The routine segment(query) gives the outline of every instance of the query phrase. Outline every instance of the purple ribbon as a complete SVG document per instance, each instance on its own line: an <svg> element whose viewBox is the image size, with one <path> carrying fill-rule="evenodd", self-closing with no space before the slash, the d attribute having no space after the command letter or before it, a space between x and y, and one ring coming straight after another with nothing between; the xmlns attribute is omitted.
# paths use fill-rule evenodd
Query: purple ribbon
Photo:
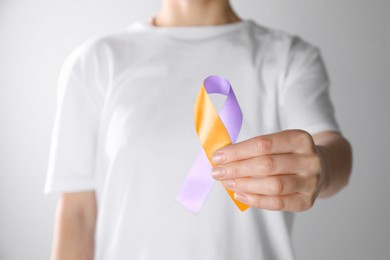
<svg viewBox="0 0 390 260"><path fill-rule="evenodd" d="M199 153L190 170L179 193L176 198L177 201L190 211L196 214L198 213L205 201L215 181L214 180L211 175L212 167L203 149ZM214 94L212 93L221 94L227 96L226 100L219 114L219 116L229 134L232 143L236 142L242 125L243 115L233 90L228 80L218 76L209 76L203 82L205 89L208 94Z"/></svg>

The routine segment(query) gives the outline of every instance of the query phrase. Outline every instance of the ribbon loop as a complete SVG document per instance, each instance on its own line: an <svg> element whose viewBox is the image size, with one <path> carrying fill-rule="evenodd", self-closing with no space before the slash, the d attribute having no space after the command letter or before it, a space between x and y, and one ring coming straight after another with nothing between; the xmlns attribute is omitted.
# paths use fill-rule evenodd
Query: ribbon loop
<svg viewBox="0 0 390 260"><path fill-rule="evenodd" d="M241 128L243 116L237 100L230 84L226 79L216 76L210 76L204 80L197 97L194 110L195 127L201 144L203 149L199 154L191 168L182 188L177 197L176 200L193 213L198 213L211 189L215 179L211 178L211 171L213 164L211 158L212 154L218 149L236 142ZM227 96L226 100L219 114L217 113L209 96L212 93L222 94ZM236 200L232 191L226 189L231 198L241 211L247 210L248 206Z"/></svg>

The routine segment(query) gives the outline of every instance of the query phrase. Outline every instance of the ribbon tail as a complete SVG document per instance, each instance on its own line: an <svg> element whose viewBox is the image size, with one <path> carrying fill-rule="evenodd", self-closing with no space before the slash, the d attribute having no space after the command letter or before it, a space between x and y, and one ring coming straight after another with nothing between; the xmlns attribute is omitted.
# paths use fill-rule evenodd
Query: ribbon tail
<svg viewBox="0 0 390 260"><path fill-rule="evenodd" d="M214 183L214 180L211 175L211 170L212 168L204 151L202 150L198 155L190 170L180 191L176 198L176 202L177 201L187 209L196 215L199 212L212 188Z"/></svg>

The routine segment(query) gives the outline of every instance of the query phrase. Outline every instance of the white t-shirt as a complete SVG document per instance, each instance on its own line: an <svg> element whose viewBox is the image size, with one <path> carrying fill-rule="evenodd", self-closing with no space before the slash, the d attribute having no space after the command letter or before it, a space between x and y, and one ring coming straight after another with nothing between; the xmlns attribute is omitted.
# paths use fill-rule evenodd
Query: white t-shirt
<svg viewBox="0 0 390 260"><path fill-rule="evenodd" d="M160 259L179 260L218 260L293 259L294 255L291 242L292 213L268 211L252 208L242 212L236 207L221 184L216 182L198 216L191 213L174 200L191 166L201 148L194 126L193 110L196 97L203 80L210 75L220 75L230 81L243 113L243 123L238 142L260 135L291 128L303 129L313 134L327 130L339 131L328 92L328 78L318 49L297 37L261 26L249 19L233 24L202 27L154 27L145 22L138 22L121 31L91 39L75 50L65 62L59 78L57 108L45 192L68 192L93 190L97 193L98 215L95 249L95 260L133 259L152 260Z"/></svg>

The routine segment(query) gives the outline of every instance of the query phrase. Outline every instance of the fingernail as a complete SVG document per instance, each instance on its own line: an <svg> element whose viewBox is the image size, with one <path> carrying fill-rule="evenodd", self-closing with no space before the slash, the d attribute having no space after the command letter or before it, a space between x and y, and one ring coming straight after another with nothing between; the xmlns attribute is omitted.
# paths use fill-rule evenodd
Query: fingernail
<svg viewBox="0 0 390 260"><path fill-rule="evenodd" d="M224 176L225 174L225 169L221 167L216 167L214 168L213 168L211 173L214 178L220 178Z"/></svg>
<svg viewBox="0 0 390 260"><path fill-rule="evenodd" d="M233 180L225 180L227 181L223 181L224 186L228 188L233 189L235 186L235 181Z"/></svg>
<svg viewBox="0 0 390 260"><path fill-rule="evenodd" d="M226 159L226 155L223 153L216 153L212 155L212 159L213 163L223 163Z"/></svg>
<svg viewBox="0 0 390 260"><path fill-rule="evenodd" d="M248 200L247 196L241 193L234 193L234 198L239 201L243 202L247 202Z"/></svg>

